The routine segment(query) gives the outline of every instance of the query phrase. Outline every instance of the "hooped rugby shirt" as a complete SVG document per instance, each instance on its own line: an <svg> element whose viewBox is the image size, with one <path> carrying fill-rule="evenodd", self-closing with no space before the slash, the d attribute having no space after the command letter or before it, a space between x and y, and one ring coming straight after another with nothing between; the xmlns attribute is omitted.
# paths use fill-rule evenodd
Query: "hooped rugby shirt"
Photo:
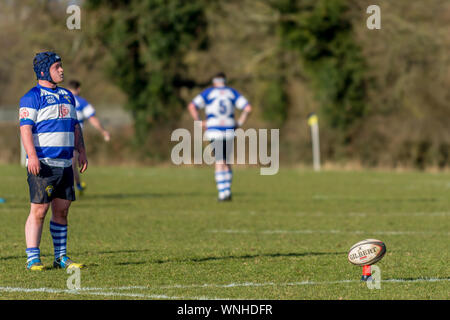
<svg viewBox="0 0 450 320"><path fill-rule="evenodd" d="M96 115L96 111L93 107L87 100L80 96L75 95L76 108L77 116L79 122L82 128L83 128L83 124L85 120L90 118L91 117Z"/></svg>
<svg viewBox="0 0 450 320"><path fill-rule="evenodd" d="M236 124L234 112L236 108L240 110L244 109L249 103L245 97L241 95L238 91L230 87L224 86L222 87L211 87L204 90L191 101L198 109L205 109L206 119L206 137L209 139L226 139L234 137L234 129L236 128Z"/></svg>
<svg viewBox="0 0 450 320"><path fill-rule="evenodd" d="M44 87L38 84L27 92L20 100L20 109L19 113L20 121L20 126L27 125L32 125L33 140L37 155L40 161L52 166L63 167L71 167L74 147L74 132L75 126L78 122L75 105L75 98L69 90L57 86L55 89Z"/></svg>

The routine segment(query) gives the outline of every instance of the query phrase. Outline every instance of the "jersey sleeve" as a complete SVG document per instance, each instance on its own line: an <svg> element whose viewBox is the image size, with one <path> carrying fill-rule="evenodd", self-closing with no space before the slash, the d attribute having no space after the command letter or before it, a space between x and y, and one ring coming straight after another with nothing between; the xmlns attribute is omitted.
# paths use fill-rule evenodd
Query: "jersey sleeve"
<svg viewBox="0 0 450 320"><path fill-rule="evenodd" d="M39 107L39 97L32 91L30 91L20 99L19 106L19 116L20 126L27 125L32 125L36 124Z"/></svg>
<svg viewBox="0 0 450 320"><path fill-rule="evenodd" d="M90 117L95 116L96 112L92 105L89 102L82 110L83 115L85 119L89 119Z"/></svg>
<svg viewBox="0 0 450 320"><path fill-rule="evenodd" d="M82 118L82 120L88 119L91 117L96 115L96 111L92 105L85 99L79 96L77 98L79 105L78 110L81 114Z"/></svg>
<svg viewBox="0 0 450 320"><path fill-rule="evenodd" d="M234 96L235 94L234 103L235 107L240 110L244 109L249 103L247 99L236 90L233 90Z"/></svg>
<svg viewBox="0 0 450 320"><path fill-rule="evenodd" d="M205 98L203 97L203 93L202 93L198 95L192 100L192 102L196 107L198 109L203 109L206 105Z"/></svg>

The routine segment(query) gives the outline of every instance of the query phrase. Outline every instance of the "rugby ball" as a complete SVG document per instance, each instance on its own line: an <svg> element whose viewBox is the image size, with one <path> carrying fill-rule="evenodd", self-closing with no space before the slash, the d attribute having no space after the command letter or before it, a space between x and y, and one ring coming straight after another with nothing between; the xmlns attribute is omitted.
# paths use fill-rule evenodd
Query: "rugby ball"
<svg viewBox="0 0 450 320"><path fill-rule="evenodd" d="M371 265L381 260L386 252L386 248L385 244L381 241L376 239L367 239L354 244L350 249L348 255L348 261L353 264L358 266Z"/></svg>

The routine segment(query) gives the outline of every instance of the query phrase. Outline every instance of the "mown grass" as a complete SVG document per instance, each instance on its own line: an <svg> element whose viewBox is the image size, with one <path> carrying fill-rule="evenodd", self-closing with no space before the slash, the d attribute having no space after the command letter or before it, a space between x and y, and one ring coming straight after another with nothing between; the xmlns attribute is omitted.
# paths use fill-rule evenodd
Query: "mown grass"
<svg viewBox="0 0 450 320"><path fill-rule="evenodd" d="M42 261L50 268L40 273L25 271L24 225L29 208L25 169L15 166L0 166L0 196L7 201L0 205L0 299L213 299L449 299L449 254L450 174L367 172L315 172L297 169L282 169L276 176L261 176L256 168L234 170L232 203L217 203L212 168L162 168L90 167L83 177L88 186L86 195L72 204L69 219L69 256L88 265L81 273L81 288L100 288L68 293L66 283L70 275L61 270L51 269L53 249L49 229L50 212L47 217L41 243ZM387 254L379 263L383 280L396 279L407 280L402 282L383 281L380 290L370 290L360 282L361 268L351 265L346 259L346 254L351 245L364 238L378 238L386 242ZM43 288L60 290L51 292L25 291L31 289ZM441 280L433 282L415 280L431 278Z"/></svg>

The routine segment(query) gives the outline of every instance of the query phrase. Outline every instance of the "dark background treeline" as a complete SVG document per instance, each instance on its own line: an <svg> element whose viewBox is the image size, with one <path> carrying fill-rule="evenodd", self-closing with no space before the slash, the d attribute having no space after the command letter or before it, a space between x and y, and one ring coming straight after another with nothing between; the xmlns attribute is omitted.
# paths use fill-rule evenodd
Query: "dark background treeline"
<svg viewBox="0 0 450 320"><path fill-rule="evenodd" d="M322 159L327 163L342 164L353 163L367 167L414 168L448 168L450 161L450 2L446 0L399 0L393 1L339 0L190 0L103 1L99 0L71 1L0 1L0 109L16 108L19 98L36 83L31 61L35 53L44 50L54 50L62 56L67 79L78 78L82 83L82 93L98 110L99 119L120 112L117 121L105 122L114 139L108 145L90 128L85 129L90 160L98 164L155 163L169 161L171 147L170 134L177 127L193 128L185 106L199 91L208 86L211 76L221 70L227 73L230 85L238 89L251 101L254 111L247 127L264 128L280 128L280 159L283 164L311 163L310 135L306 120L308 113L315 112L319 115ZM18 162L19 152L17 123L0 122L1 162ZM81 30L68 30L66 26L68 4L79 4L81 8ZM381 7L381 30L370 30L366 27L367 7L375 3ZM131 121L119 121L125 113Z"/></svg>

